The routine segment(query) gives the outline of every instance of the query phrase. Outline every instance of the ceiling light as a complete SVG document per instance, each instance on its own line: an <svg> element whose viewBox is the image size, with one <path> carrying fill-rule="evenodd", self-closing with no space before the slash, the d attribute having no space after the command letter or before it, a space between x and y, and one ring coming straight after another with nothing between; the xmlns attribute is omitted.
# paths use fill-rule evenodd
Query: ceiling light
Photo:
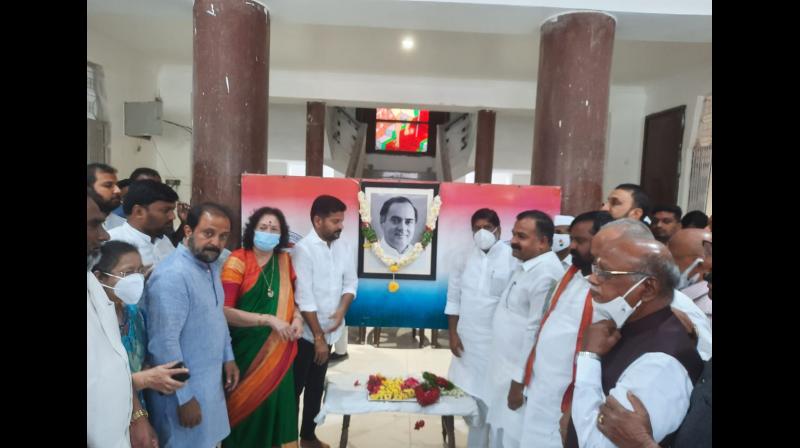
<svg viewBox="0 0 800 448"><path fill-rule="evenodd" d="M407 51L411 50L413 49L415 44L413 38L409 37L407 37L402 40L402 48Z"/></svg>

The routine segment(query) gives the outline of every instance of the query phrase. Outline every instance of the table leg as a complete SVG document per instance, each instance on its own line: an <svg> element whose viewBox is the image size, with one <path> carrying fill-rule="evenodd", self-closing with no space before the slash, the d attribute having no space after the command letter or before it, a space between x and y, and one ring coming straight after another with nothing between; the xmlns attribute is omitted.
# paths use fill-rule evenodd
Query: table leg
<svg viewBox="0 0 800 448"><path fill-rule="evenodd" d="M380 339L381 327L374 327L373 334L373 344L377 347L379 347L380 341Z"/></svg>
<svg viewBox="0 0 800 448"><path fill-rule="evenodd" d="M419 348L423 348L424 342L425 331L424 328L420 328L419 331Z"/></svg>
<svg viewBox="0 0 800 448"><path fill-rule="evenodd" d="M448 448L455 448L456 444L455 445L454 424L454 416L443 416L443 420L445 424L447 436L447 440L446 442Z"/></svg>
<svg viewBox="0 0 800 448"><path fill-rule="evenodd" d="M358 335L359 339L358 338L359 344L364 345L366 342L366 327L359 327Z"/></svg>
<svg viewBox="0 0 800 448"><path fill-rule="evenodd" d="M446 417L442 415L441 420L442 433L443 441L443 446L447 446L447 432Z"/></svg>
<svg viewBox="0 0 800 448"><path fill-rule="evenodd" d="M340 439L340 443L339 448L346 448L348 442L348 438L350 419L351 415L344 415L343 418L342 429Z"/></svg>
<svg viewBox="0 0 800 448"><path fill-rule="evenodd" d="M437 329L432 329L432 346L435 348L440 348L439 344L438 343L438 338L439 330Z"/></svg>

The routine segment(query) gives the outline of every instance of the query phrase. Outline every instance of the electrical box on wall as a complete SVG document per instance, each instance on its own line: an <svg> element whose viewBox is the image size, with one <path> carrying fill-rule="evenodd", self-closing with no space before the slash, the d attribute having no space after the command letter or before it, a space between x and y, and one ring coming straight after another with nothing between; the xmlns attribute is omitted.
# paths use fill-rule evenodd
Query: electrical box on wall
<svg viewBox="0 0 800 448"><path fill-rule="evenodd" d="M141 138L148 138L152 136L158 136L162 135L162 123L163 103L160 101L153 101L149 102L124 102L124 132L126 136Z"/></svg>

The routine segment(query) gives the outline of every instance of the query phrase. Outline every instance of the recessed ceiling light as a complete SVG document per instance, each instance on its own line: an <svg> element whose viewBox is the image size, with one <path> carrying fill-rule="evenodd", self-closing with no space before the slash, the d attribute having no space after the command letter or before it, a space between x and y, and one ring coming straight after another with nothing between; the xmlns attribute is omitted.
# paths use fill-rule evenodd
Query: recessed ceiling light
<svg viewBox="0 0 800 448"><path fill-rule="evenodd" d="M407 51L411 50L413 49L415 44L413 38L409 37L407 37L402 40L402 48Z"/></svg>

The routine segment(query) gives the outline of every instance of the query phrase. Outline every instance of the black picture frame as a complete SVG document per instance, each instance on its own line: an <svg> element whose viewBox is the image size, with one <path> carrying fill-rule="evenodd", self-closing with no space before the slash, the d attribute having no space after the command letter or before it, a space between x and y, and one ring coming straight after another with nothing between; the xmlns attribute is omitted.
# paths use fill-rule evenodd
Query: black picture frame
<svg viewBox="0 0 800 448"><path fill-rule="evenodd" d="M365 239L362 231L362 221L359 213L359 240L358 263L358 278L392 279L393 277L399 280L436 280L436 263L438 240L438 217L436 227L432 233L432 240L420 257L412 266L420 261L425 255L429 254L428 268L425 274L403 272L403 267L399 273L391 274L381 261L377 260L383 272L377 272L369 267L365 270L365 257L375 257L371 249L364 248ZM417 220L422 221L423 233L430 203L439 193L439 183L414 183L362 181L360 186L369 201L372 193L384 196L390 194L402 195L403 191L412 196L414 191L424 190L430 196L427 203L424 216ZM378 235L378 241L382 240L379 221L373 218L372 225ZM371 203L373 215L377 214L380 208ZM418 243L422 233L420 232L410 244ZM419 193L414 196L423 196ZM368 264L374 265L374 261Z"/></svg>

